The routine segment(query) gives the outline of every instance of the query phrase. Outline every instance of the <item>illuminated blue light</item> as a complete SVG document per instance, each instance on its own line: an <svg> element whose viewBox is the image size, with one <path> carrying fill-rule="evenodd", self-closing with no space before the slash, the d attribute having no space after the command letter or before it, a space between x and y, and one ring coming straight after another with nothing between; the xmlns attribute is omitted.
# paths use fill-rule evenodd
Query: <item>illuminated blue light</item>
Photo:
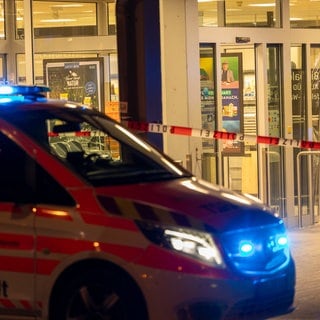
<svg viewBox="0 0 320 320"><path fill-rule="evenodd" d="M33 101L45 101L46 99L45 93L50 91L51 90L47 87L43 86L21 85L1 85L0 83L0 104L4 104L12 102Z"/></svg>
<svg viewBox="0 0 320 320"><path fill-rule="evenodd" d="M249 256L253 254L254 252L254 246L252 242L250 241L241 241L239 249L241 257L242 256Z"/></svg>
<svg viewBox="0 0 320 320"><path fill-rule="evenodd" d="M9 86L0 86L0 95L8 95L13 93L14 91L13 87Z"/></svg>
<svg viewBox="0 0 320 320"><path fill-rule="evenodd" d="M17 101L23 101L24 99L24 97L22 96L12 96L8 95L10 96L2 95L0 93L0 103L7 103Z"/></svg>
<svg viewBox="0 0 320 320"><path fill-rule="evenodd" d="M1 97L0 99L0 103L5 103L12 102L12 99L9 97Z"/></svg>
<svg viewBox="0 0 320 320"><path fill-rule="evenodd" d="M30 95L43 94L50 91L51 90L47 87L43 86L21 85L11 85L13 86L7 85L0 85L0 95Z"/></svg>
<svg viewBox="0 0 320 320"><path fill-rule="evenodd" d="M286 246L288 244L288 240L286 236L279 236L277 240L277 244L280 246Z"/></svg>

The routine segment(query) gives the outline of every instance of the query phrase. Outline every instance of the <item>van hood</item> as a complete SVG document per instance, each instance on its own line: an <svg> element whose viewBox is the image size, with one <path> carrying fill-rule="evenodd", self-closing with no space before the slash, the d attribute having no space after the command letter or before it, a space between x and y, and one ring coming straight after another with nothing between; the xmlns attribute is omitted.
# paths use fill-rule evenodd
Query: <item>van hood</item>
<svg viewBox="0 0 320 320"><path fill-rule="evenodd" d="M100 187L95 190L100 203L109 213L139 220L152 220L162 224L167 224L200 229L210 229L216 232L223 232L241 228L247 228L260 226L270 224L278 223L279 219L260 201L252 196L238 193L226 189L195 178L186 179L184 178L158 182L106 187Z"/></svg>

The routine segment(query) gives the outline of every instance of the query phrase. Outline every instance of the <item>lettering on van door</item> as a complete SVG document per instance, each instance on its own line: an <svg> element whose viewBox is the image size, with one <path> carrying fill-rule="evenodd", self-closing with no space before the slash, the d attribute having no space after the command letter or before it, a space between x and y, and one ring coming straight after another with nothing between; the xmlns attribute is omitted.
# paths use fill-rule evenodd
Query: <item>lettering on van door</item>
<svg viewBox="0 0 320 320"><path fill-rule="evenodd" d="M0 296L3 297L8 297L8 290L9 286L7 282L8 281L2 280L0 280Z"/></svg>

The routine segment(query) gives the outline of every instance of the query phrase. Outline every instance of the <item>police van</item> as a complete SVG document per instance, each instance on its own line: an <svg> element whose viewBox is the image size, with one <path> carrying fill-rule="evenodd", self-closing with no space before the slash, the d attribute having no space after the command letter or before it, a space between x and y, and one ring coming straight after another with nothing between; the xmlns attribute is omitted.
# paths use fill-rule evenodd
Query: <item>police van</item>
<svg viewBox="0 0 320 320"><path fill-rule="evenodd" d="M295 265L291 256L285 224L264 205L252 197L234 192L200 180L132 132L100 112L72 102L46 98L48 88L39 86L1 86L0 94L0 319L47 319L51 320L96 319L137 320L259 319L291 311L295 290Z"/></svg>

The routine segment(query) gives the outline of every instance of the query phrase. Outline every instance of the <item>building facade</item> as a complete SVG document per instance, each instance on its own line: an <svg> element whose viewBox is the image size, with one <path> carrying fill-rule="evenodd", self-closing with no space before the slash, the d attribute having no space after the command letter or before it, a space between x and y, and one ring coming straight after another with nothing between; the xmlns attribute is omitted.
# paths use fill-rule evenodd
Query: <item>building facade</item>
<svg viewBox="0 0 320 320"><path fill-rule="evenodd" d="M319 100L320 24L318 15L320 2L307 0L301 1L292 0L256 1L157 0L157 14L146 9L143 0L134 2L145 17L145 29L155 23L146 17L159 17L159 35L155 33L154 40L160 47L159 62L144 59L145 82L151 83L155 64L160 62L160 90L146 96L146 104L137 120L148 121L228 133L237 133L247 138L242 141L162 134L161 148L173 158L187 166L196 176L217 184L258 197L273 207L289 226L301 226L317 222L319 215L319 176L320 164L319 151L315 145L305 144L308 148L301 148L301 144L294 145L295 141L318 141L320 121ZM117 6L115 2L106 0L66 1L0 0L0 78L4 81L22 84L30 83L45 84L55 88L54 98L69 98L98 108L119 120L121 116L130 117L130 108L125 101L120 101L116 27ZM66 87L61 87L60 77L68 77L63 73L77 69L79 74L75 76L70 73ZM83 89L78 77L90 78L91 87ZM283 138L282 143L277 140L261 139L258 144L255 137L268 137ZM152 56L153 47L148 46L142 58ZM91 89L96 87L96 94L85 95ZM161 114L157 111L161 101Z"/></svg>

